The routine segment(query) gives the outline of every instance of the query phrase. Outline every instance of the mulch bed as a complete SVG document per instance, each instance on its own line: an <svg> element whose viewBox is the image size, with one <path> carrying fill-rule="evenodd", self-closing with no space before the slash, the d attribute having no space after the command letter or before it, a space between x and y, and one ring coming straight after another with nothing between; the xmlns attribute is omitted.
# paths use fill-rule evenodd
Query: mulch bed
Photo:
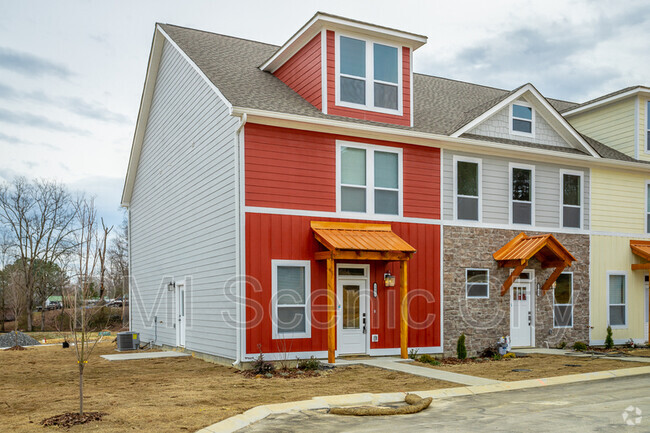
<svg viewBox="0 0 650 433"><path fill-rule="evenodd" d="M70 412L43 419L40 424L46 427L51 426L56 426L67 429L73 426L88 423L94 421L101 421L106 414L101 412L85 412L81 415L77 412Z"/></svg>
<svg viewBox="0 0 650 433"><path fill-rule="evenodd" d="M27 349L19 345L15 345L17 346L10 347L9 349L5 349L8 350L18 351L23 350L27 350Z"/></svg>
<svg viewBox="0 0 650 433"><path fill-rule="evenodd" d="M272 373L264 374L258 374L251 370L245 370L237 373L242 374L245 378L266 379L277 378L292 379L312 377L317 377L322 375L320 370L309 370L289 369L284 370L277 370Z"/></svg>

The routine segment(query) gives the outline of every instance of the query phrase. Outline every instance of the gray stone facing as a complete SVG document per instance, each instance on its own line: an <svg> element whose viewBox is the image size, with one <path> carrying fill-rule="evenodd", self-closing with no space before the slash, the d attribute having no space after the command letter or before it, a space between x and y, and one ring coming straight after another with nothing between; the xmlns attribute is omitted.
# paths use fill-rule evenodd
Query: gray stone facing
<svg viewBox="0 0 650 433"><path fill-rule="evenodd" d="M521 231L468 227L446 226L444 230L444 279L443 283L444 297L444 354L455 356L457 338L464 332L469 356L477 355L485 348L495 344L498 338L510 334L510 302L511 291L501 297L501 286L510 273L510 268L500 268L491 255ZM528 268L535 271L534 295L535 299L535 346L540 347L554 347L563 340L570 346L576 341L588 342L589 335L589 235L552 233L578 260L565 272L573 272L573 328L553 328L552 289L542 296L537 296L537 284L541 286L554 269L542 269L537 259L531 259ZM489 269L490 275L489 299L465 299L465 268ZM542 234L538 232L525 232L529 235Z"/></svg>

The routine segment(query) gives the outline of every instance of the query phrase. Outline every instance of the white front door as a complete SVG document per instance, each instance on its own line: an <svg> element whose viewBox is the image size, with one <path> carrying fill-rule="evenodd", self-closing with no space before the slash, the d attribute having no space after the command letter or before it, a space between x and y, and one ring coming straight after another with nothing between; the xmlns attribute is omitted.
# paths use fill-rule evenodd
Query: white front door
<svg viewBox="0 0 650 433"><path fill-rule="evenodd" d="M186 324L186 320L185 295L186 295L184 283L177 283L176 288L177 297L176 302L176 326L177 346L184 347L185 345Z"/></svg>
<svg viewBox="0 0 650 433"><path fill-rule="evenodd" d="M511 347L528 347L533 345L533 339L532 335L533 331L532 294L532 283L528 282L527 283L515 282L511 288L511 297L510 304L511 308L510 321L510 325Z"/></svg>
<svg viewBox="0 0 650 433"><path fill-rule="evenodd" d="M341 268L339 268L337 283L337 350L338 354L367 354L367 335L368 329L367 304L369 300L368 286L366 277L361 278L357 277L349 277L341 276Z"/></svg>

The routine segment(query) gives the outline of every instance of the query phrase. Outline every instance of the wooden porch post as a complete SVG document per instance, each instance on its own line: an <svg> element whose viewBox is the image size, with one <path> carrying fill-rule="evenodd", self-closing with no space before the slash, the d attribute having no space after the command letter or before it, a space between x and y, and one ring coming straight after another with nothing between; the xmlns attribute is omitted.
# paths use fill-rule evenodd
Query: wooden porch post
<svg viewBox="0 0 650 433"><path fill-rule="evenodd" d="M408 357L408 301L407 297L408 285L408 261L403 259L400 263L400 336L401 358L406 360Z"/></svg>
<svg viewBox="0 0 650 433"><path fill-rule="evenodd" d="M335 285L334 258L327 258L327 307L328 345L328 363L335 363L336 330L335 308L336 296Z"/></svg>

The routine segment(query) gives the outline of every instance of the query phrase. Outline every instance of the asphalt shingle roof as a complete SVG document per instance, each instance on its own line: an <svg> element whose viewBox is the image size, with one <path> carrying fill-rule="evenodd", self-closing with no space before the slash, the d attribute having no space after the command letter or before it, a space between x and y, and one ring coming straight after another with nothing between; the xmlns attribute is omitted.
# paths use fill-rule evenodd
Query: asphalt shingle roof
<svg viewBox="0 0 650 433"><path fill-rule="evenodd" d="M166 24L159 24L171 38L192 60L233 106L320 118L334 119L355 123L379 125L393 128L446 135L451 134L467 123L506 98L516 90L511 91L438 77L414 73L413 77L414 101L414 124L412 128L324 114L273 75L258 69L260 65L277 51L279 46L213 33ZM635 160L592 139L584 137L602 157L624 160ZM465 135L469 137L527 147L554 150L563 149L540 144L511 140ZM560 112L578 106L572 102L548 99L549 103ZM578 149L575 153L586 154Z"/></svg>

